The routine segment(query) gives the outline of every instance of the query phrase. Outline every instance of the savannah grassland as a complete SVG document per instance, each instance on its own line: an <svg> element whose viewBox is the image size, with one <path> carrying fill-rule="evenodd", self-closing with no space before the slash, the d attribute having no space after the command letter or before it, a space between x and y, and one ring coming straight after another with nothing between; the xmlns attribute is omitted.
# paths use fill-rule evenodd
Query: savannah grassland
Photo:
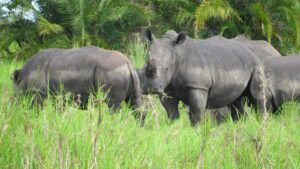
<svg viewBox="0 0 300 169"><path fill-rule="evenodd" d="M182 118L172 123L168 119L165 111L154 96L147 96L144 108L147 113L145 125L141 128L132 115L132 111L124 104L122 109L117 113L111 115L105 103L96 104L91 101L87 110L80 110L73 104L68 102L64 107L60 98L54 99L50 98L45 101L45 105L42 109L34 108L29 108L30 98L25 98L15 101L12 82L9 77L15 69L21 67L22 63L18 63L2 61L0 65L0 169L9 168L13 169L22 168L43 168L47 169L66 168L151 168L226 168L230 169L235 168L248 169L261 168L291 168L296 169L300 168L300 113L300 105L295 103L289 103L284 106L280 115L270 115L265 118L260 114L255 113L251 108L246 107L249 116L235 123L229 118L218 126L213 120L209 119L197 127L191 127L187 115L187 108L181 105L180 114ZM143 58L138 56L145 54L140 50L141 46L131 44L130 56L136 66L140 67L143 63ZM99 114L101 115L101 124L97 126ZM102 93L97 99L104 98Z"/></svg>

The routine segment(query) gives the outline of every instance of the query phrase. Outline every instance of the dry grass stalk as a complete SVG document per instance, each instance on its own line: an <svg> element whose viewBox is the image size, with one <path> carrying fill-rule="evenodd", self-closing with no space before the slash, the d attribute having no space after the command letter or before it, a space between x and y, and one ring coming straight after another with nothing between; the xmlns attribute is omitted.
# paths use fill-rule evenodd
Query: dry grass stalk
<svg viewBox="0 0 300 169"><path fill-rule="evenodd" d="M149 109L153 109L155 106L150 95L148 95L147 98L147 104L148 102L147 109L151 108ZM156 111L152 111L152 115L154 116L155 120L156 128L158 129L159 128L158 115Z"/></svg>
<svg viewBox="0 0 300 169"><path fill-rule="evenodd" d="M99 131L95 131L97 132L93 132L92 136L93 146L93 151L92 149L93 155L93 163L91 167L92 168L97 168L98 164L97 155L98 157L97 148L97 143L99 136Z"/></svg>
<svg viewBox="0 0 300 169"><path fill-rule="evenodd" d="M4 135L6 130L7 130L8 126L8 124L4 123L2 129L0 137L0 144L1 146L2 139Z"/></svg>
<svg viewBox="0 0 300 169"><path fill-rule="evenodd" d="M234 161L233 162L234 168L237 168L236 163L237 160L236 155L237 140L237 133L235 128L234 130L234 136L233 151L233 157Z"/></svg>
<svg viewBox="0 0 300 169"><path fill-rule="evenodd" d="M264 121L267 120L269 114L268 113L267 106L266 108L267 101L266 94L266 90L268 86L267 87L268 83L268 79L266 77L264 70L265 70L264 66L260 65L262 66L259 66L260 75L261 83L262 81L260 88L261 86L262 91L261 96L262 94L263 104L263 119Z"/></svg>
<svg viewBox="0 0 300 169"><path fill-rule="evenodd" d="M60 168L63 169L65 168L64 165L63 150L63 144L62 146L63 142L63 139L61 135L60 134L58 141L58 148L59 154L60 164Z"/></svg>
<svg viewBox="0 0 300 169"><path fill-rule="evenodd" d="M200 153L198 161L197 169L204 169L205 167L205 151L207 144L208 141L210 136L210 132L206 125L208 124L204 124L208 122L209 121L204 121L205 123L203 123L204 127L205 133L202 137L202 144L200 148Z"/></svg>
<svg viewBox="0 0 300 169"><path fill-rule="evenodd" d="M266 140L265 138L266 132L268 125L268 121L269 113L267 109L267 100L266 91L268 87L268 80L266 77L265 71L265 67L262 65L259 66L261 84L261 88L262 93L261 93L263 101L263 105L259 105L262 106L263 106L263 116L262 127L260 131L260 140L259 138L256 145L256 149L258 156L259 159L263 159L260 156L262 147L263 149L263 145L266 145ZM262 161L262 168L266 168L266 167Z"/></svg>
<svg viewBox="0 0 300 169"><path fill-rule="evenodd" d="M30 167L29 156L27 154L25 157L25 163L24 167L25 169L29 169Z"/></svg>
<svg viewBox="0 0 300 169"><path fill-rule="evenodd" d="M204 152L206 144L206 143L205 139L206 141L205 137L203 140L203 144L200 148L200 153L197 166L197 169L204 169L205 168L204 159Z"/></svg>

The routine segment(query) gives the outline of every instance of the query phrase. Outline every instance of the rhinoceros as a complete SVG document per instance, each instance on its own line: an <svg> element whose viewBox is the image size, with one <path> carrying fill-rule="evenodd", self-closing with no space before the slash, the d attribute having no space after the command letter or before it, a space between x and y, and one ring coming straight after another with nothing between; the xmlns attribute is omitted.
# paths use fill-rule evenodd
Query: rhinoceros
<svg viewBox="0 0 300 169"><path fill-rule="evenodd" d="M110 108L119 108L124 100L134 107L139 107L142 101L141 99L140 82L136 71L126 57L122 54L116 51L107 50L92 46L87 47L70 49L48 49L38 53L34 56L25 64L21 70L16 70L13 74L13 81L18 91L25 93L33 93L38 95L34 98L37 103L41 103L48 93L54 94L59 93L62 89L75 95L80 95L83 103L86 103L90 94L101 89L103 92L108 93L107 101Z"/></svg>
<svg viewBox="0 0 300 169"><path fill-rule="evenodd" d="M264 40L251 40L242 35L235 36L237 37L230 39L233 40L234 40L244 44L245 45L258 57L260 62L259 65L263 64L264 60L268 59L269 58L278 57L282 56L271 44ZM232 106L230 111L230 107L226 107L228 106L218 109L212 109L211 111L217 122L219 123L225 120L225 119L228 115L228 113L232 111L235 112L234 106L233 108ZM226 38L222 37L219 36L220 39L225 39L226 41Z"/></svg>
<svg viewBox="0 0 300 169"><path fill-rule="evenodd" d="M284 102L289 101L296 100L300 101L300 54L296 55L277 58L273 58L267 59L261 67L257 67L254 71L251 79L250 86L250 100L254 105L260 112L269 111L276 112ZM264 108L264 100L265 101L266 111Z"/></svg>
<svg viewBox="0 0 300 169"><path fill-rule="evenodd" d="M280 57L281 55L271 44L266 41L262 40L250 40L243 36L237 36L237 37L230 39L231 40L236 41L240 43L242 43L249 48L254 55L258 57L260 64L265 60L272 57ZM228 113L233 112L233 115L237 112L233 106L226 106L221 108L215 109L211 109L211 113L215 120L219 123L225 120L225 119L228 115ZM160 100L168 112L169 117L172 121L173 120L180 117L179 116L177 108L169 104L167 99L163 99L161 96ZM142 68L137 70L140 78L143 83L145 76L145 68ZM220 36L216 36L212 39L217 39L221 41L224 41L224 43L229 40L225 38ZM173 35L174 35L174 39L179 35L175 32L171 31L168 32L172 32L174 33L169 33L169 37ZM235 120L237 119L236 115L235 117L234 115Z"/></svg>
<svg viewBox="0 0 300 169"><path fill-rule="evenodd" d="M167 31L160 39L156 39L148 28L143 35L150 43L148 60L144 68L144 73L142 83L143 92L158 94L164 93L168 96L160 100L167 111L169 118L174 119L179 118L178 106L178 102L182 101L190 108L189 115L190 120L193 125L198 123L201 119L202 114L206 108L220 108L229 105L238 109L242 114L243 110L243 105L241 101L242 97L246 94L248 84L253 70L260 62L260 58L254 54L246 43L242 43L238 40L227 39L222 37L214 37L203 40L189 38L184 32L178 34L174 31ZM233 112L232 116L235 120L238 117L237 112Z"/></svg>

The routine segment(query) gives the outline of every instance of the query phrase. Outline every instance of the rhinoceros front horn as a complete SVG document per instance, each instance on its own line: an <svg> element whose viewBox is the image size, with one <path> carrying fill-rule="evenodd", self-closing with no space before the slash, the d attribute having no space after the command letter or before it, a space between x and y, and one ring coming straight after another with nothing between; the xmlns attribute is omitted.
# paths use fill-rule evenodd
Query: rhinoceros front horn
<svg viewBox="0 0 300 169"><path fill-rule="evenodd" d="M149 59L149 60L146 67L146 74L148 77L152 77L155 76L155 75L157 71L157 61L154 59Z"/></svg>

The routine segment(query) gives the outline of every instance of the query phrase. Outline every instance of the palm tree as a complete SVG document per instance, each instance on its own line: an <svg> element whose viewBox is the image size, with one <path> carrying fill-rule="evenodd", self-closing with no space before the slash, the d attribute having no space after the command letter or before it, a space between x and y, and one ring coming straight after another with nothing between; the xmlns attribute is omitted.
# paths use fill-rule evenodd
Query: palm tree
<svg viewBox="0 0 300 169"><path fill-rule="evenodd" d="M194 29L195 16L195 12L197 8L198 3L194 1L191 3L192 2L185 3L185 5L180 8L178 14L176 18L176 24L180 26L183 30L192 29L193 33L195 38L198 38L198 30Z"/></svg>
<svg viewBox="0 0 300 169"><path fill-rule="evenodd" d="M110 24L110 31L114 29L119 26L121 26L117 24L127 19L130 15L139 16L143 16L143 19L147 20L151 19L151 14L147 9L142 7L139 3L131 1L115 0L49 0L51 1L40 0L43 15L47 17L51 20L56 21L65 28L67 34L73 38L74 45L77 46L77 45L81 46L92 43L92 39L96 39L95 36L103 42L104 38L97 35L101 34L107 25ZM136 20L131 20L132 24ZM53 7L50 10L49 6ZM81 43L77 44L78 40Z"/></svg>
<svg viewBox="0 0 300 169"><path fill-rule="evenodd" d="M292 45L300 49L300 2L297 0L269 0L253 1L249 0L237 2L233 0L210 0L204 1L197 7L193 17L190 13L185 13L181 14L182 18L189 20L194 20L195 28L197 30L203 30L205 25L210 25L210 24L218 30L219 34L223 34L224 30L236 29L234 34L244 33L249 34L252 38L259 39L264 37L270 42L275 39L274 45L283 47ZM211 18L216 18L224 22L221 24L216 22ZM282 51L285 53L288 51Z"/></svg>
<svg viewBox="0 0 300 169"><path fill-rule="evenodd" d="M194 32L194 37L198 38L199 31L207 34L207 30L204 30L205 26L205 23L209 23L207 22L212 18L221 19L219 20L226 21L230 21L233 19L237 19L238 21L242 21L241 20L237 12L231 7L227 1L221 0L212 0L208 1L202 1L201 3L194 1L192 3L188 3L184 7L180 9L176 19L177 24L186 28L188 27L193 28ZM228 28L228 24L226 24L222 29ZM222 32L219 33L222 34Z"/></svg>
<svg viewBox="0 0 300 169"><path fill-rule="evenodd" d="M234 10L227 1L223 0L213 0L211 1L203 1L197 8L195 12L195 22L194 22L196 31L197 30L205 28L204 27L205 22L212 18L218 18L222 20L229 20L233 18L238 18L236 19L241 20L237 11Z"/></svg>

